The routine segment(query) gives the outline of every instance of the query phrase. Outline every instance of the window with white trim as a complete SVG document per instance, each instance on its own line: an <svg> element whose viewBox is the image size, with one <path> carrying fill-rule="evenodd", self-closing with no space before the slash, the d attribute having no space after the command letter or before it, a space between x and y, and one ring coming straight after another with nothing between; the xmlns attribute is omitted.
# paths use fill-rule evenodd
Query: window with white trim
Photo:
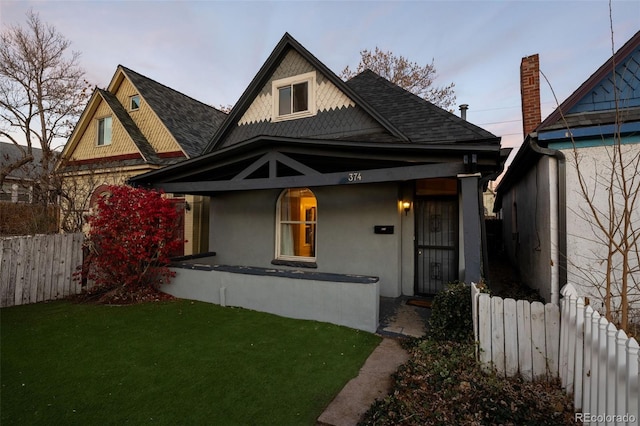
<svg viewBox="0 0 640 426"><path fill-rule="evenodd" d="M111 145L112 125L112 117L103 117L105 118L98 119L98 126L97 145L100 146Z"/></svg>
<svg viewBox="0 0 640 426"><path fill-rule="evenodd" d="M130 103L129 107L130 111L135 111L139 109L140 107L140 96L138 95L134 95L130 97Z"/></svg>
<svg viewBox="0 0 640 426"><path fill-rule="evenodd" d="M273 81L272 84L273 109L273 121L280 121L311 116L316 114L315 101L315 88L316 72L311 72L300 75Z"/></svg>
<svg viewBox="0 0 640 426"><path fill-rule="evenodd" d="M282 260L309 261L315 261L316 257L317 200L312 191L307 188L293 188L284 190L278 198L276 216L276 258Z"/></svg>

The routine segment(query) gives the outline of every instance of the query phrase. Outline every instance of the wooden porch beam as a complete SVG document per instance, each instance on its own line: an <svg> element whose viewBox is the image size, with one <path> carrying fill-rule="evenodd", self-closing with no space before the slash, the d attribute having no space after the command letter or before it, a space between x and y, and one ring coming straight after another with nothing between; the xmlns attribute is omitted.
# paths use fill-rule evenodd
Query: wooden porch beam
<svg viewBox="0 0 640 426"><path fill-rule="evenodd" d="M325 186L358 184L413 180L418 179L440 177L454 177L464 172L464 164L460 163L443 163L365 170L357 170L324 174L250 179L215 181L183 182L155 183L152 187L161 188L166 192L198 194L216 192L283 188Z"/></svg>
<svg viewBox="0 0 640 426"><path fill-rule="evenodd" d="M312 175L320 175L321 173L314 169L304 164L285 155L280 152L276 152L275 160L305 175L311 176Z"/></svg>
<svg viewBox="0 0 640 426"><path fill-rule="evenodd" d="M231 179L234 180L242 180L271 160L273 156L274 152L268 152L259 158Z"/></svg>

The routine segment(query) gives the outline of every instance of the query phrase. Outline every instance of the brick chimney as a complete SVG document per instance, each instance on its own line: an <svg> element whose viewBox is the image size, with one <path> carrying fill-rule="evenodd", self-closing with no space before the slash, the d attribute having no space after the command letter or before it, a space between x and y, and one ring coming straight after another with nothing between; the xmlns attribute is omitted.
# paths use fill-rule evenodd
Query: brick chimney
<svg viewBox="0 0 640 426"><path fill-rule="evenodd" d="M534 131L541 122L540 91L539 55L535 54L524 58L522 58L520 70L521 92L523 127L524 138L526 138L528 134Z"/></svg>

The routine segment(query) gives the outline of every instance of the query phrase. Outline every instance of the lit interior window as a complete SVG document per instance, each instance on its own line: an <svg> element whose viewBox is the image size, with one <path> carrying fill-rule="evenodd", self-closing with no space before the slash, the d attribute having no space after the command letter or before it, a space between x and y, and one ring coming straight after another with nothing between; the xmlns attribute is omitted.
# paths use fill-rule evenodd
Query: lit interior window
<svg viewBox="0 0 640 426"><path fill-rule="evenodd" d="M316 254L317 202L313 192L306 188L286 189L281 195L279 200L278 229L279 242L277 254L279 258L299 258L314 259Z"/></svg>

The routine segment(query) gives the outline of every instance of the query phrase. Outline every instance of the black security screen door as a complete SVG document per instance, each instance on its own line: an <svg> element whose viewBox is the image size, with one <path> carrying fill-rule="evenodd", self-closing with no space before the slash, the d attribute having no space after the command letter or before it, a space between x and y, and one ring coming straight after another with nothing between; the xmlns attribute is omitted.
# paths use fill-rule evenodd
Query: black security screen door
<svg viewBox="0 0 640 426"><path fill-rule="evenodd" d="M458 204L456 198L428 198L422 199L418 198L415 203L416 227L416 294L425 295L432 295L445 288L446 284L456 280L458 276L458 213Z"/></svg>

